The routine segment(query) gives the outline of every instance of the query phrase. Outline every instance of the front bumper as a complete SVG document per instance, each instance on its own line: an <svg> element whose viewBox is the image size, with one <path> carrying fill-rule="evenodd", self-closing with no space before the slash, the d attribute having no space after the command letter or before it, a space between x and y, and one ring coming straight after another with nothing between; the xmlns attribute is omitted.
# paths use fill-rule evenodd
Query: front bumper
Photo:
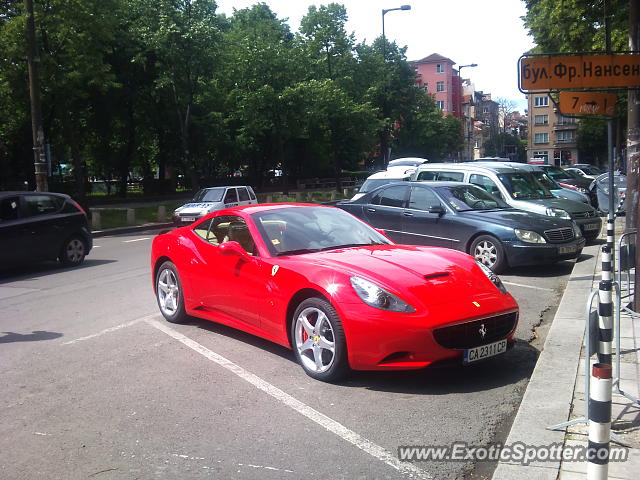
<svg viewBox="0 0 640 480"><path fill-rule="evenodd" d="M573 219L580 229L584 237L589 240L593 239L599 236L601 229L602 225L602 221L600 217L596 216L595 217L581 218Z"/></svg>
<svg viewBox="0 0 640 480"><path fill-rule="evenodd" d="M503 243L508 263L510 267L550 263L577 258L580 254L586 242L585 238L581 237L570 242L559 244L548 243L542 244L528 244L523 242Z"/></svg>
<svg viewBox="0 0 640 480"><path fill-rule="evenodd" d="M448 302L438 305L430 306L427 312L410 314L389 312L376 309L363 304L342 304L336 305L339 314L343 321L347 342L348 357L351 368L355 370L402 370L423 368L435 363L450 361L463 364L463 350L444 347L436 341L434 334L436 329L506 314L516 314L516 319L512 330L500 339L506 338L509 346L516 342L514 335L517 324L518 305L511 296L498 293L494 295L465 301Z"/></svg>

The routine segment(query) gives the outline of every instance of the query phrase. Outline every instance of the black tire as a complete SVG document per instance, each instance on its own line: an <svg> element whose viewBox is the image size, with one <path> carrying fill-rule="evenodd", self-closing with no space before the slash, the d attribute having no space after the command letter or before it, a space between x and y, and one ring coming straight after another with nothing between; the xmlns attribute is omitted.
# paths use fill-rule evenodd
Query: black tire
<svg viewBox="0 0 640 480"><path fill-rule="evenodd" d="M64 241L58 257L61 264L67 267L74 267L82 264L87 253L87 246L85 241L79 235L74 235Z"/></svg>
<svg viewBox="0 0 640 480"><path fill-rule="evenodd" d="M155 287L156 297L161 313L168 322L175 323L183 323L189 318L185 311L183 290L179 274L175 265L170 261L166 261L161 265L157 271L155 282Z"/></svg>
<svg viewBox="0 0 640 480"><path fill-rule="evenodd" d="M296 309L291 324L291 341L294 353L298 362L302 367L306 374L315 379L327 382L334 382L342 378L350 371L346 345L346 341L342 324L338 314L329 302L320 298L312 297L301 302ZM306 331L300 319L304 316L313 328L313 337L308 335L305 339ZM323 349L322 344L333 339L333 352L328 349ZM302 350L301 346L309 340L312 344L311 349ZM318 361L315 355L319 355L321 367L317 367ZM316 327L320 327L321 331L315 331ZM330 328L326 328L325 319Z"/></svg>
<svg viewBox="0 0 640 480"><path fill-rule="evenodd" d="M506 268L507 264L505 252L504 248L498 239L490 235L481 235L475 239L471 244L469 254L473 256L478 261L491 269L495 273L500 273Z"/></svg>

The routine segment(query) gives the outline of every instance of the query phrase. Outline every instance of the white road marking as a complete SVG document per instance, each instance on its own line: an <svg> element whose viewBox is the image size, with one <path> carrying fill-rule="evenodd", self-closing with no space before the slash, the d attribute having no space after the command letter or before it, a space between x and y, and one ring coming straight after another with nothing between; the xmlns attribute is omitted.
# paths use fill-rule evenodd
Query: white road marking
<svg viewBox="0 0 640 480"><path fill-rule="evenodd" d="M228 370L257 388L270 395L287 406L377 459L385 463L401 473L419 479L431 479L431 476L413 464L402 462L391 453L334 420L312 408L271 384L227 359L171 328L165 324L153 319L146 319L147 323L177 340L198 353L222 367Z"/></svg>
<svg viewBox="0 0 640 480"><path fill-rule="evenodd" d="M552 289L540 287L525 285L511 282L503 281L502 283L506 285L508 285L520 287L527 288L544 291L548 291L552 292L556 290Z"/></svg>
<svg viewBox="0 0 640 480"><path fill-rule="evenodd" d="M141 238L135 239L123 241L123 243L130 243L142 241L147 240L148 240L152 237L145 237Z"/></svg>
<svg viewBox="0 0 640 480"><path fill-rule="evenodd" d="M138 323L152 318L158 313L150 315L144 316L129 322L114 326L93 334L73 340L61 344L64 345L68 345L72 344L86 340L92 339L103 335L109 333L131 326Z"/></svg>

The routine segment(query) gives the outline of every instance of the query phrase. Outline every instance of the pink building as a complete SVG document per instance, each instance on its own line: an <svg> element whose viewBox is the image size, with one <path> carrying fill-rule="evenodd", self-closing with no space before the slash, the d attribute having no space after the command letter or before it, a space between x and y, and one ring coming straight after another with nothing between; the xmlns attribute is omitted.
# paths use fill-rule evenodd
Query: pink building
<svg viewBox="0 0 640 480"><path fill-rule="evenodd" d="M418 86L425 89L429 94L433 95L437 106L445 115L450 114L459 118L463 117L461 110L461 99L462 89L461 80L453 66L457 64L450 59L441 55L435 53L412 63L416 71L416 82Z"/></svg>

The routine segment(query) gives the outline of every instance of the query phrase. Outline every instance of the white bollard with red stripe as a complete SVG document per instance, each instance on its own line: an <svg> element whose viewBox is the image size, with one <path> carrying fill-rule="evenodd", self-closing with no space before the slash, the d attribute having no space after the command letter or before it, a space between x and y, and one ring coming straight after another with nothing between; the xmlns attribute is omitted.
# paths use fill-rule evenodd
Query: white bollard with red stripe
<svg viewBox="0 0 640 480"><path fill-rule="evenodd" d="M587 480L606 480L608 476L609 453L611 433L610 429L611 425L612 375L612 368L610 364L595 363L592 368L592 373L590 381L589 402L589 429L587 455Z"/></svg>

